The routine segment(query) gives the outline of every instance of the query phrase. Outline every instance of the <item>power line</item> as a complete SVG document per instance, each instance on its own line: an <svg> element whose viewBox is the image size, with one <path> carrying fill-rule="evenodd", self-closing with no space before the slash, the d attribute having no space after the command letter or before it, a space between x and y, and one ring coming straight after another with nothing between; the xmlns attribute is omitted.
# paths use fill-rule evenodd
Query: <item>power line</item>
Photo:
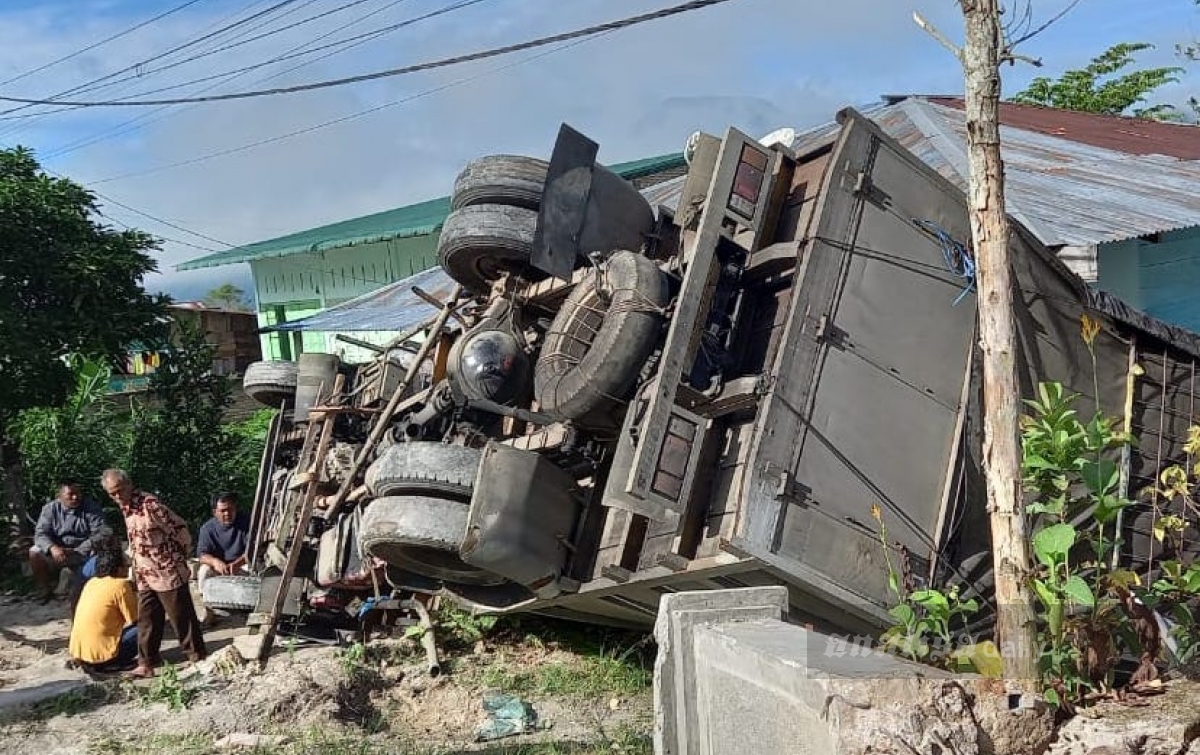
<svg viewBox="0 0 1200 755"><path fill-rule="evenodd" d="M593 37L579 39L518 61L491 69L472 76L466 77L396 100L391 101L287 133L180 161L108 177L90 182L90 186L152 174L176 168L183 167L282 141L363 117L376 112L419 99L505 71L603 36L611 32L605 32Z"/></svg>
<svg viewBox="0 0 1200 755"><path fill-rule="evenodd" d="M269 16L280 8L289 3L279 4L240 19L237 18L243 13L249 12L273 0L257 0L248 7L243 10L225 16L206 27L199 38L160 53L126 68L118 70L63 91L56 96L95 91L93 85L106 80L127 70L132 70L146 63L169 56L177 51L206 40L219 38L239 27L259 19L269 19L262 23L253 25L229 38L236 39L245 34L258 29L270 22ZM40 117L68 110L79 109L62 107L53 109L0 118L5 121ZM12 137L21 130L22 124L13 124L1 133L5 136ZM33 106L22 106L0 111L0 116L9 113L17 113ZM317 0L307 0L301 8ZM295 11L292 9L283 13L280 17Z"/></svg>
<svg viewBox="0 0 1200 755"><path fill-rule="evenodd" d="M328 54L300 64L267 79L274 78L382 36L386 34L431 18L477 4L486 0L460 0L446 7L377 29L313 48L296 52L307 44L292 49L265 61L218 73L114 99L117 102L129 102L134 98L182 88L218 79L227 79L280 62L306 56L332 48L346 46ZM205 101L201 98L194 97L189 100L193 104ZM312 41L318 41L330 35L326 34ZM163 103L164 106L183 103Z"/></svg>
<svg viewBox="0 0 1200 755"><path fill-rule="evenodd" d="M74 152L113 137L133 132L155 122L159 122L189 109L188 106L154 118L155 114L170 110L171 106L162 106L125 121L106 131L76 140L46 154L47 160ZM308 41L289 49L264 65L291 57L291 53L301 50L408 0L392 0L383 6L343 24ZM282 72L260 79L256 83L264 82L350 49L369 40L363 40L292 67ZM203 93L234 79L258 66L228 73L228 77L201 89L197 93ZM472 3L484 0L471 0ZM461 3L456 7L463 7Z"/></svg>
<svg viewBox="0 0 1200 755"><path fill-rule="evenodd" d="M199 52L188 57L146 70L138 70L124 77L96 86L94 90L115 86L128 81L142 79L148 76L185 65L210 56L246 45L290 30L309 23L341 12L371 0L351 0L338 6L280 27L274 28L253 36L241 38L231 42ZM194 82L186 82L175 86L182 87ZM309 5L316 0L310 0Z"/></svg>
<svg viewBox="0 0 1200 755"><path fill-rule="evenodd" d="M97 196L114 205L171 228L214 243L230 248L235 248L233 244L192 230L121 202L92 189ZM201 247L213 252L217 250Z"/></svg>
<svg viewBox="0 0 1200 755"><path fill-rule="evenodd" d="M279 88L185 98L138 100L69 101L65 100L21 98L0 96L0 100L29 105L67 105L79 107L102 107L168 105L235 100L296 93L371 81L495 57L511 53L617 30L731 1L729 0L693 0L680 5L607 23L506 46L448 58L360 75Z"/></svg>
<svg viewBox="0 0 1200 755"><path fill-rule="evenodd" d="M223 34L247 23L265 16L296 1L297 0L280 0L264 10L259 11L243 19L227 24L216 30L175 46L151 57L71 88L62 91L40 102L29 102L21 107L0 111L0 115L5 115L25 109L34 104L61 104L56 98L76 93L124 73L139 69L140 67Z"/></svg>
<svg viewBox="0 0 1200 755"><path fill-rule="evenodd" d="M126 29L37 67L25 71L17 75L0 82L0 86L10 84L40 72L130 34L167 17L201 1L202 0L188 0L181 4Z"/></svg>

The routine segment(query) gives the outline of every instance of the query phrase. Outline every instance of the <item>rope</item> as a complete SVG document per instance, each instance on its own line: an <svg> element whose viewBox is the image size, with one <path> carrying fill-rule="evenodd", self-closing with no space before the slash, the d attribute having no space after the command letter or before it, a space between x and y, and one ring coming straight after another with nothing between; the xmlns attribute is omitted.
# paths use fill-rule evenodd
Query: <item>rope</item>
<svg viewBox="0 0 1200 755"><path fill-rule="evenodd" d="M967 294L975 290L976 272L976 263L969 249L963 244L952 237L948 232L935 222L916 218L911 221L918 227L935 237L941 246L946 267L950 272L967 281L966 285L952 304L957 305Z"/></svg>

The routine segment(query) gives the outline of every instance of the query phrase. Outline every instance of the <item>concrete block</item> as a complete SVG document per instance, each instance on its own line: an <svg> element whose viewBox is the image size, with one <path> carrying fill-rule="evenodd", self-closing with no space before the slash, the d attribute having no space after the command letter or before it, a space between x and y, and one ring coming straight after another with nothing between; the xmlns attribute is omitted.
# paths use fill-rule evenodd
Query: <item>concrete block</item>
<svg viewBox="0 0 1200 755"><path fill-rule="evenodd" d="M694 688L696 656L693 651L693 638L696 628L706 625L746 620L783 619L787 613L788 597L787 588L771 586L737 590L685 592L665 595L661 598L654 636L658 646L654 675L655 729L654 735L655 751L659 755L683 755L678 743L686 740L686 734L699 726L697 707L687 701Z"/></svg>
<svg viewBox="0 0 1200 755"><path fill-rule="evenodd" d="M1045 706L1012 705L1004 683L911 663L871 648L868 643L820 634L781 621L787 597L783 587L666 595L660 608L656 637L660 644L655 680L656 748L657 755L738 755L749 752L836 755L955 753L959 755L1014 753L1033 755L1043 751L1053 732L1052 716Z"/></svg>

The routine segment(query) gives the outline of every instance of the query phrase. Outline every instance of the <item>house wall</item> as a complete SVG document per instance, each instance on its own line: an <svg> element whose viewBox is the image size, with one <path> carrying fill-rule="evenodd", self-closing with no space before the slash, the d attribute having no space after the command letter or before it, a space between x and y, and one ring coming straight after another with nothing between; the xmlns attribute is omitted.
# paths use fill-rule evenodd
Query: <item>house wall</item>
<svg viewBox="0 0 1200 755"><path fill-rule="evenodd" d="M372 291L437 264L435 234L335 249L327 252L306 253L251 262L260 327L298 320ZM262 351L265 359L295 359L299 353L315 351L340 354L349 362L367 361L371 355L370 351L338 341L334 332L262 333ZM371 331L347 333L353 337L374 343L384 343L396 333Z"/></svg>
<svg viewBox="0 0 1200 755"><path fill-rule="evenodd" d="M1161 320L1200 332L1200 298L1196 295L1200 272L1200 227L1159 234L1151 239L1135 239L1100 245L1098 251L1100 288L1119 296L1131 305Z"/></svg>

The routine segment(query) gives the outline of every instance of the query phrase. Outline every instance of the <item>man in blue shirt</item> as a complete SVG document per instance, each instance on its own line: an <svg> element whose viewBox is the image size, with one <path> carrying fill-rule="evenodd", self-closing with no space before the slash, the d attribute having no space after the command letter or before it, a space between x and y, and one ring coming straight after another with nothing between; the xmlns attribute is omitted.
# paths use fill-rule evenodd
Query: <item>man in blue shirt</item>
<svg viewBox="0 0 1200 755"><path fill-rule="evenodd" d="M211 575L232 575L242 572L246 564L249 522L245 515L238 512L236 497L233 493L219 493L213 502L213 517L201 526L197 539L197 556L200 563L197 580L202 595L204 581Z"/></svg>
<svg viewBox="0 0 1200 755"><path fill-rule="evenodd" d="M101 508L93 501L83 499L79 488L75 483L62 483L58 490L57 497L43 506L34 533L34 544L28 553L32 577L42 593L42 601L47 602L53 595L52 574L60 569L70 569L69 595L72 613L83 581L82 574L83 566L93 554L95 544L112 536L112 531L106 522Z"/></svg>

